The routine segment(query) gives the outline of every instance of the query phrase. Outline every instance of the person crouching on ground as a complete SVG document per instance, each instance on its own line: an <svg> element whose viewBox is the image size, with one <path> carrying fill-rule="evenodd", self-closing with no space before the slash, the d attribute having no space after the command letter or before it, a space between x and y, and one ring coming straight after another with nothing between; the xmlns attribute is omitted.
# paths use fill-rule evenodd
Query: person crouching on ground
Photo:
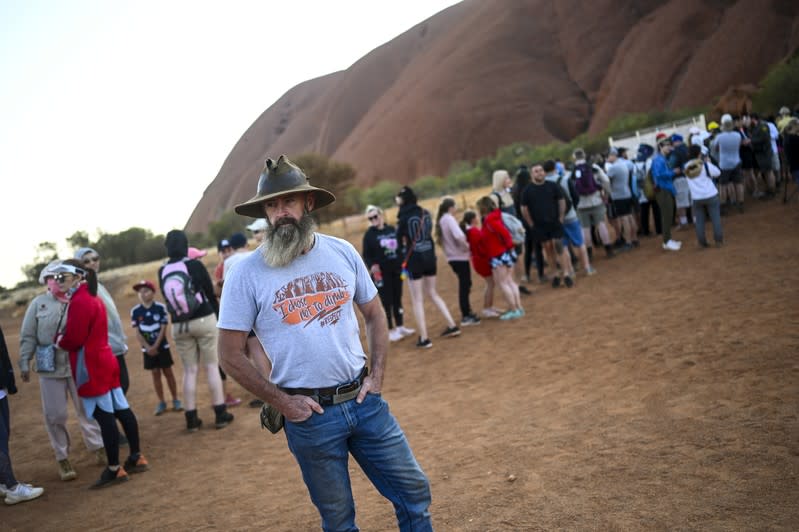
<svg viewBox="0 0 799 532"><path fill-rule="evenodd" d="M120 368L108 342L106 307L97 295L97 279L94 271L85 267L80 261L69 259L53 269L60 289L68 295L69 301L64 332L57 337L55 345L69 352L72 374L85 409L99 424L107 458L108 466L91 488L102 488L128 480L128 473L138 473L149 469L148 462L140 451L139 433L137 420L127 401L120 385ZM122 467L119 460L119 432L115 420L121 423L129 444L130 454Z"/></svg>
<svg viewBox="0 0 799 532"><path fill-rule="evenodd" d="M261 251L246 258L227 277L219 318L219 350L224 370L244 387L282 414L288 446L298 463L311 498L320 513L323 530L357 530L348 461L351 453L380 493L393 503L400 531L432 531L430 512L431 495L429 481L417 462L403 432L381 395L388 348L388 330L385 314L365 264L353 246L344 240L316 232L312 211L336 201L331 192L312 186L301 169L281 155L276 162L268 158L253 198L235 207L237 214L255 217L265 215L269 225ZM261 374L246 357L248 331L254 330L273 364L270 376ZM356 306L364 318L370 360L363 349L355 310Z"/></svg>

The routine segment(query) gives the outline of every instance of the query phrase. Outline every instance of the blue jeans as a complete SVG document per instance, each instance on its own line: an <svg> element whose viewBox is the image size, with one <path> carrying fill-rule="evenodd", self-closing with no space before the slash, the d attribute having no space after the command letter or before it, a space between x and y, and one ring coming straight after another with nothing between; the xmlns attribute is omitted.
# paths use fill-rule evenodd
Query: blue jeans
<svg viewBox="0 0 799 532"><path fill-rule="evenodd" d="M721 223L720 206L719 196L717 195L711 198L700 200L694 200L692 209L696 219L695 226L695 230L698 241L701 245L707 245L705 233L705 225L706 217L705 208L710 218L713 226L714 241L717 243L723 243L723 235Z"/></svg>
<svg viewBox="0 0 799 532"><path fill-rule="evenodd" d="M355 522L355 509L348 469L348 458L351 453L366 475L381 494L393 503L400 531L433 531L429 509L431 498L429 482L413 455L407 440L385 401L378 394L368 394L360 405L353 400L336 405L324 406L325 413L321 415L313 413L311 417L300 423L285 422L285 431L289 448L297 460L312 501L321 514L323 531L358 531Z"/></svg>

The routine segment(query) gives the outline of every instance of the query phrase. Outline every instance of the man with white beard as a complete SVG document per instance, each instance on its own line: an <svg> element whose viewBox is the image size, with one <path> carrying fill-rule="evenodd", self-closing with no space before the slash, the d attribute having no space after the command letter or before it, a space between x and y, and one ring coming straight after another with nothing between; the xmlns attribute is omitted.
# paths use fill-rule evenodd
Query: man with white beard
<svg viewBox="0 0 799 532"><path fill-rule="evenodd" d="M288 446L297 461L312 500L321 515L323 530L355 530L355 510L348 469L348 457L351 453L380 493L393 503L400 530L431 531L429 481L418 464L401 429L381 395L388 345L387 320L364 261L349 242L317 232L311 212L336 201L332 193L311 185L302 170L282 155L276 162L268 159L259 179L256 196L235 208L238 214L268 220L261 248L241 261L225 281L219 320L219 352L224 370L245 388L266 402L261 420L273 433L285 427ZM271 373L265 377L248 361L246 343L250 329L255 332L271 362ZM370 359L362 347L355 307L363 314Z"/></svg>

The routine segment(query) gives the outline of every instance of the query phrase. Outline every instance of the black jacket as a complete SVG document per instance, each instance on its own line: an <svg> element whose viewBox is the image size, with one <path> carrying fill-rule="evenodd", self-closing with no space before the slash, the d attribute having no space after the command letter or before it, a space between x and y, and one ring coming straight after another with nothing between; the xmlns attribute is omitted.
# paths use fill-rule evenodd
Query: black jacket
<svg viewBox="0 0 799 532"><path fill-rule="evenodd" d="M14 374L3 332L0 326L0 389L6 389L8 393L12 395L17 393Z"/></svg>

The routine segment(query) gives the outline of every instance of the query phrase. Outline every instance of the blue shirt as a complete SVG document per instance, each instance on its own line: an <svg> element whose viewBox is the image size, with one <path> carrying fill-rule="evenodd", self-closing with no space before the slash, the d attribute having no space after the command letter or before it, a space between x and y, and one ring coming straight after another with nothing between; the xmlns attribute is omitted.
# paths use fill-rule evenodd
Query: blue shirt
<svg viewBox="0 0 799 532"><path fill-rule="evenodd" d="M674 196L676 196L676 190L673 185L674 171L670 168L666 158L661 154L657 154L653 160L651 172L656 187L667 190Z"/></svg>
<svg viewBox="0 0 799 532"><path fill-rule="evenodd" d="M131 311L131 327L138 330L150 346L156 340L162 328L168 324L168 316L166 307L161 303L154 301L149 308L141 304L134 307ZM168 349L169 347L165 336L158 349ZM146 351L143 347L141 351Z"/></svg>

